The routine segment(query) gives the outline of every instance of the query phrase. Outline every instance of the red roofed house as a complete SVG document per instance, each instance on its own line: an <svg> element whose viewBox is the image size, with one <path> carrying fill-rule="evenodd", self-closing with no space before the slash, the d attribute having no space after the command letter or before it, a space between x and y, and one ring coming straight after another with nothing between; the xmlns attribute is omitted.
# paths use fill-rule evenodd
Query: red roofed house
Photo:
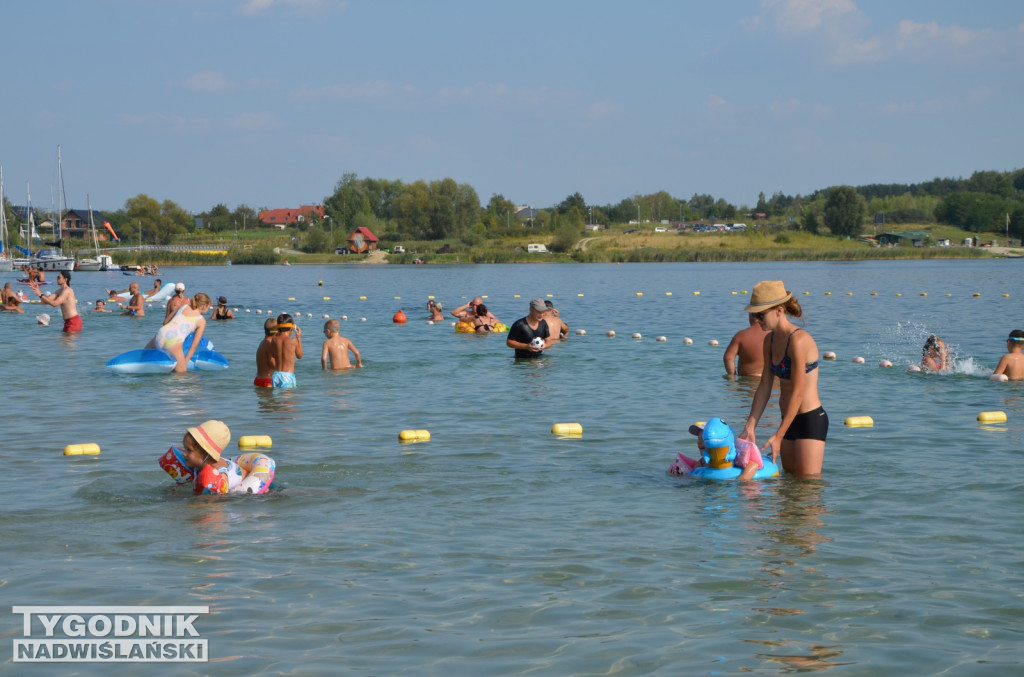
<svg viewBox="0 0 1024 677"><path fill-rule="evenodd" d="M280 229L307 221L324 220L325 213L323 205L304 205L297 208L288 208L267 210L259 212L258 219L261 224L274 226Z"/></svg>
<svg viewBox="0 0 1024 677"><path fill-rule="evenodd" d="M359 227L348 237L349 247L350 251L354 253L361 253L377 250L378 238L367 228L363 227Z"/></svg>

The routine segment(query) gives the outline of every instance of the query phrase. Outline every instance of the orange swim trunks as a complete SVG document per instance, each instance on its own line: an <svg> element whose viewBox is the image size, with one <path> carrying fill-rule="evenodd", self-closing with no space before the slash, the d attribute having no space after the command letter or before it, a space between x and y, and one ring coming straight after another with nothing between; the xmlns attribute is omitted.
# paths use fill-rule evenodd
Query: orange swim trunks
<svg viewBox="0 0 1024 677"><path fill-rule="evenodd" d="M82 331L83 325L82 320L80 315L76 315L65 320L63 328L63 332L69 333Z"/></svg>
<svg viewBox="0 0 1024 677"><path fill-rule="evenodd" d="M255 377L253 382L254 386L258 387L273 388L273 382L272 378L267 378Z"/></svg>

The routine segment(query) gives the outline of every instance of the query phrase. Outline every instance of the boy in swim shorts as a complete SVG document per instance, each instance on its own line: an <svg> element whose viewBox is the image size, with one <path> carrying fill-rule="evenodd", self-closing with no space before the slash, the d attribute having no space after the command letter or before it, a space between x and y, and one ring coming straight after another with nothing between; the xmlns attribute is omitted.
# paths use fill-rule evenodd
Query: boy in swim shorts
<svg viewBox="0 0 1024 677"><path fill-rule="evenodd" d="M355 367L362 368L361 356L358 350L350 340L340 335L340 323L336 320L328 320L323 327L326 338L323 344L321 359L322 370L340 370L353 368L348 356L349 351L353 352L356 362Z"/></svg>
<svg viewBox="0 0 1024 677"><path fill-rule="evenodd" d="M296 382L294 373L296 360L303 358L303 352L301 340L301 330L295 323L293 318L286 312L277 317L277 333L273 338L272 342L274 363L273 386L277 388L296 388Z"/></svg>
<svg viewBox="0 0 1024 677"><path fill-rule="evenodd" d="M254 386L268 388L273 387L274 357L273 339L277 332L277 319L268 317L264 324L265 337L260 343L256 352L257 375L254 380Z"/></svg>

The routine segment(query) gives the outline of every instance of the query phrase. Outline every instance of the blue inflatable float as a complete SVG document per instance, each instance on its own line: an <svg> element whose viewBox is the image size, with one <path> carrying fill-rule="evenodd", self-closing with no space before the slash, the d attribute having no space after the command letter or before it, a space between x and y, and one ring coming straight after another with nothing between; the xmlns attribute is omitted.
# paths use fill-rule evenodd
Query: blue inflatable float
<svg viewBox="0 0 1024 677"><path fill-rule="evenodd" d="M753 476L754 480L778 476L780 471L777 465L769 459L762 458L757 446L747 440L737 439L731 427L716 416L709 420L702 429L696 426L691 427L691 432L702 436L703 446L702 459L704 465L697 465L695 461L681 454L668 470L669 474L686 475L701 479L724 480L738 479L747 463L760 461L763 465Z"/></svg>
<svg viewBox="0 0 1024 677"><path fill-rule="evenodd" d="M138 349L123 353L108 361L106 367L120 374L138 374L167 373L173 371L177 361L172 355L160 349ZM204 337L187 365L188 371L215 371L226 369L229 365L225 357L213 350L213 344ZM183 351L188 352L195 334L190 334L184 344Z"/></svg>

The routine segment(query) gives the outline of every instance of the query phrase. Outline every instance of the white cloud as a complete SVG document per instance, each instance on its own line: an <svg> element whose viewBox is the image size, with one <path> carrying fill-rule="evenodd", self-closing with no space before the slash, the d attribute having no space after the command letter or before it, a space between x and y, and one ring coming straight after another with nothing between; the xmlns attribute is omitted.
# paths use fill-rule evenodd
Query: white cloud
<svg viewBox="0 0 1024 677"><path fill-rule="evenodd" d="M221 92L229 90L231 88L226 76L216 71L206 70L194 74L185 79L185 86L190 90L198 92Z"/></svg>
<svg viewBox="0 0 1024 677"><path fill-rule="evenodd" d="M271 127L275 121L273 114L266 112L247 112L236 116L227 121L227 127L233 131L248 132Z"/></svg>
<svg viewBox="0 0 1024 677"><path fill-rule="evenodd" d="M345 100L364 101L394 101L409 97L417 92L415 88L408 84L377 81L361 83L344 83L315 88L304 87L290 94L292 99L304 101Z"/></svg>
<svg viewBox="0 0 1024 677"><path fill-rule="evenodd" d="M586 107L584 114L587 118L596 119L605 119L618 117L621 108L615 103L609 100L604 100L595 102Z"/></svg>
<svg viewBox="0 0 1024 677"><path fill-rule="evenodd" d="M257 16L278 8L305 15L316 15L334 11L343 11L346 7L346 2L339 0L245 0L238 7L237 11L241 14L247 16Z"/></svg>
<svg viewBox="0 0 1024 677"><path fill-rule="evenodd" d="M721 109L728 106L728 102L723 98L713 93L708 96L705 104L709 109L714 110Z"/></svg>
<svg viewBox="0 0 1024 677"><path fill-rule="evenodd" d="M852 0L764 0L763 7L773 14L774 24L780 31L790 34L798 34L816 32L822 30L830 31L834 25L853 17L859 18L860 10Z"/></svg>
<svg viewBox="0 0 1024 677"><path fill-rule="evenodd" d="M993 30L974 30L954 25L942 26L935 22L920 23L910 20L899 21L896 34L898 47L903 50L924 51L930 52L939 49L964 49L983 42L990 42L994 39Z"/></svg>

